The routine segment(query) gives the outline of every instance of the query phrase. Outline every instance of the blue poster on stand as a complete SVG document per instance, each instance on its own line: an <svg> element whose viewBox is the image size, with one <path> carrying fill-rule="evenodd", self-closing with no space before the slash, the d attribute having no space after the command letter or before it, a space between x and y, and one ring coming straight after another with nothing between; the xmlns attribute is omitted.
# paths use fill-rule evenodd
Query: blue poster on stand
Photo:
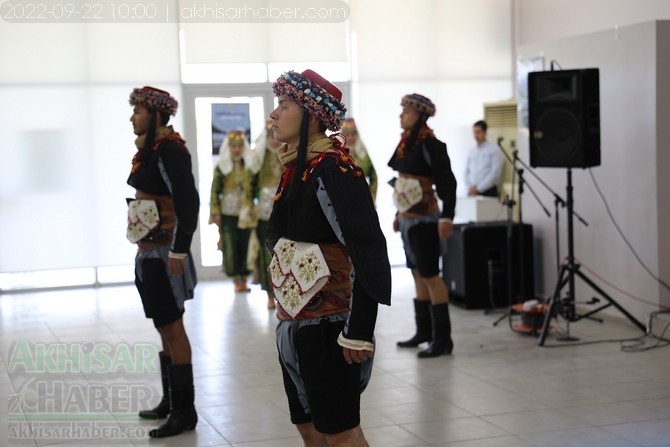
<svg viewBox="0 0 670 447"><path fill-rule="evenodd" d="M226 134L232 130L244 130L248 141L250 137L250 107L248 103L218 103L212 105L212 155L218 155L220 147Z"/></svg>

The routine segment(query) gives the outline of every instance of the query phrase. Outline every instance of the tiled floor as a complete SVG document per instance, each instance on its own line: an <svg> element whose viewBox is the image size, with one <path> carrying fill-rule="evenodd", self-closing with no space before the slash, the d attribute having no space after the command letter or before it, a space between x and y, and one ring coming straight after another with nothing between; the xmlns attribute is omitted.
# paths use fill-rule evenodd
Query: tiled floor
<svg viewBox="0 0 670 447"><path fill-rule="evenodd" d="M419 360L414 349L397 349L394 343L412 333L411 278L405 268L394 269L394 306L380 309L377 330L378 349L372 382L363 396L362 424L370 445L382 447L408 446L475 447L605 447L670 446L670 349L664 348L635 353L623 352L619 343L548 347L559 343L552 332L545 347L537 347L534 338L512 332L505 321L495 327L491 324L500 316L451 306L455 349L453 356ZM81 440L81 430L77 439L8 439L24 407L27 418L40 407L24 392L22 408L10 401L0 407L0 445L153 446L199 446L298 447L302 444L289 420L274 345L275 316L265 308L265 295L254 285L252 293L234 295L229 281L200 283L195 300L187 304L186 325L193 347L199 425L194 432L163 440L140 439L133 430L150 428L156 423L137 420L121 403L133 387L158 389L158 373L138 372L140 363L121 357L122 352L141 352L137 343L159 344L150 322L144 319L136 291L130 286L0 295L0 395L10 397L41 382L60 382L69 390L95 385L119 398L104 400L111 406L100 425L126 430L127 439ZM114 364L133 364L135 369L113 371L110 365L98 364L99 368L77 368L66 358L64 371L47 361L40 372L40 342L53 350L42 353L44 358L55 357L57 341L70 349L79 345L83 351L109 346L119 357ZM571 325L571 334L587 341L636 337L641 335L627 322L607 317L604 324L584 320ZM56 407L65 399L71 408L90 408L90 400L76 395L61 397L49 387L47 398ZM88 424L91 413L80 416Z"/></svg>

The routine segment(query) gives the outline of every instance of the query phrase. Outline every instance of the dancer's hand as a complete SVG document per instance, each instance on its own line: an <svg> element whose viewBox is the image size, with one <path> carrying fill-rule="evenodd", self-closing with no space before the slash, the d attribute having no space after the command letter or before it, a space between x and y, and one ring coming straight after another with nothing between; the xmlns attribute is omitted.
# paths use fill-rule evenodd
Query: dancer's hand
<svg viewBox="0 0 670 447"><path fill-rule="evenodd" d="M360 363L364 361L373 357L373 351L367 350L355 350L343 347L343 353L345 360L348 364L352 364L353 362Z"/></svg>
<svg viewBox="0 0 670 447"><path fill-rule="evenodd" d="M453 222L452 222L448 220L440 220L438 224L438 232L440 240L445 240L452 236L453 232Z"/></svg>
<svg viewBox="0 0 670 447"><path fill-rule="evenodd" d="M185 259L168 258L168 271L170 275L175 276L180 276L184 273L185 267Z"/></svg>

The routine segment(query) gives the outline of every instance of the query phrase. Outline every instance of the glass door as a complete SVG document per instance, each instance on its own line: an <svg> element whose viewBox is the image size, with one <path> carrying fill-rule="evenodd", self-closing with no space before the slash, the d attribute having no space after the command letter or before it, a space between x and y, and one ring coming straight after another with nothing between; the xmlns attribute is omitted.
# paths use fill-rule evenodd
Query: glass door
<svg viewBox="0 0 670 447"><path fill-rule="evenodd" d="M194 169L200 197L199 227L192 246L199 277L203 279L219 279L224 277L221 271L222 255L217 246L219 235L217 226L209 223L210 214L209 207L213 174L219 155L219 148L227 132L231 130L243 130L249 139L253 150L254 143L264 130L266 120L274 106L273 100L274 96L268 84L255 85L215 85L199 86L187 85L184 89L185 128L194 163Z"/></svg>

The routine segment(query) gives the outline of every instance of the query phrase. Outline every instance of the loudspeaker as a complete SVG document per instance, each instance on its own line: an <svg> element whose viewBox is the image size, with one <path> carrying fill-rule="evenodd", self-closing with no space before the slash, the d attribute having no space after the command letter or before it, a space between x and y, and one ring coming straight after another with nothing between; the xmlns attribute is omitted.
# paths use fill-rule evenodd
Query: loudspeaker
<svg viewBox="0 0 670 447"><path fill-rule="evenodd" d="M446 253L443 257L443 279L448 289L451 303L468 309L499 308L509 306L507 282L507 222L488 222L469 224L455 224L453 235L446 242ZM522 297L526 299L534 299L533 231L531 224L523 224L521 231L523 235L523 255L524 274L523 289L521 285L520 232L519 224L513 223L511 244L512 252L512 287L514 304Z"/></svg>
<svg viewBox="0 0 670 447"><path fill-rule="evenodd" d="M583 168L600 165L600 124L599 101L599 70L595 68L584 69L538 72L531 72L528 76L529 123L530 143L530 164L534 167L542 167Z"/></svg>

